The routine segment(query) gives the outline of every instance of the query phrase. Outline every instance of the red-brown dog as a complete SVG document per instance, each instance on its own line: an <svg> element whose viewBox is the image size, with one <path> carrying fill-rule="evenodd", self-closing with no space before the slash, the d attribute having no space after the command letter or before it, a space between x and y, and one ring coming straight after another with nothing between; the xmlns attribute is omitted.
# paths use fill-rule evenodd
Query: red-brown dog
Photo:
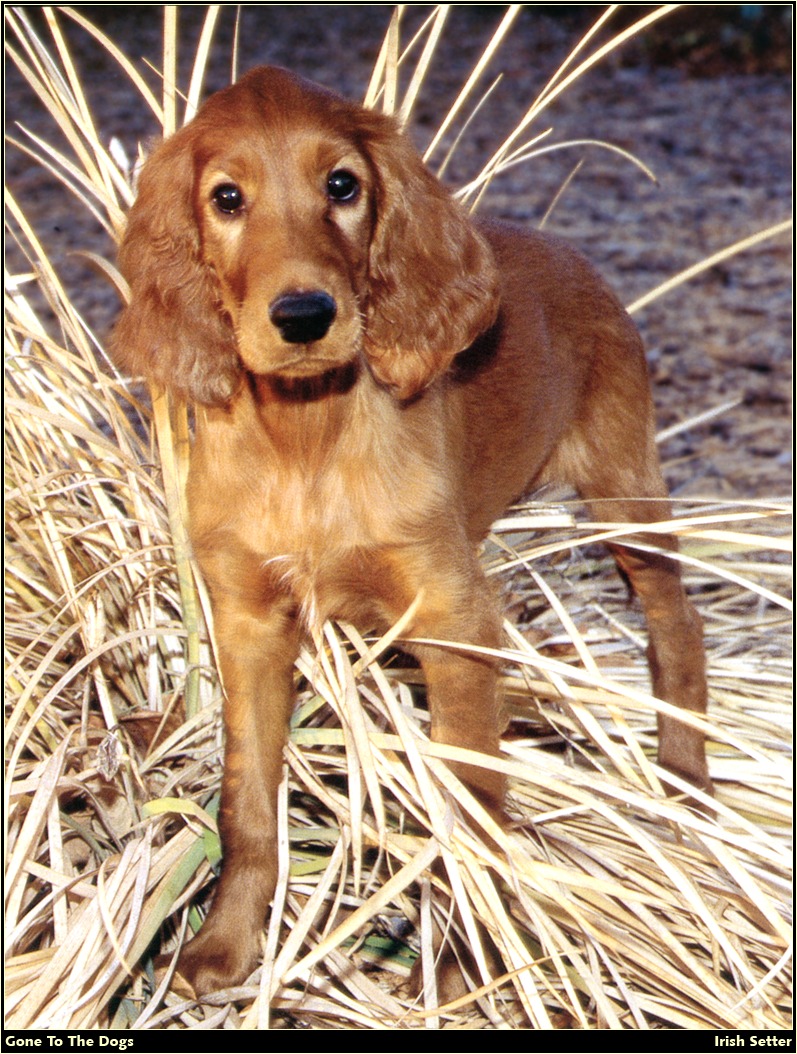
<svg viewBox="0 0 797 1054"><path fill-rule="evenodd" d="M211 593L225 696L226 751L220 822L225 861L210 915L182 954L179 969L199 994L243 980L257 962L261 929L276 881L275 798L294 687L293 663L306 624L336 616L370 629L388 626L421 598L408 635L497 649L501 641L500 616L475 550L496 517L528 488L556 479L572 483L604 520L651 522L670 515L654 442L651 400L641 339L617 300L581 256L554 238L490 222L474 224L427 170L393 119L364 109L279 69L259 68L211 98L191 123L158 148L144 167L119 258L132 295L115 331L114 355L125 368L174 389L198 405L189 485L190 537ZM682 588L676 560L645 550L617 547L614 555L644 606L650 633L649 660L657 696L692 711L705 712L706 690L701 625ZM471 652L415 646L426 679L434 739L496 755L501 731L495 667ZM659 720L660 764L709 790L703 735L668 716ZM501 777L475 765L462 773L488 805L499 811L505 790ZM655 543L674 551L675 541L656 535Z"/></svg>

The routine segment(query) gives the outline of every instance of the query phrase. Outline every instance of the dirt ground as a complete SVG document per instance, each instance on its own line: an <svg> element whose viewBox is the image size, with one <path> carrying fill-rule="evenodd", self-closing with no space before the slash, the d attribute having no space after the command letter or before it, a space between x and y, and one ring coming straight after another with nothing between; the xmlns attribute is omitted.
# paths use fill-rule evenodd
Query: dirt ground
<svg viewBox="0 0 797 1054"><path fill-rule="evenodd" d="M632 152L656 174L653 183L631 162L601 146L570 146L538 156L495 180L480 210L538 226L576 165L581 165L545 223L580 246L629 304L680 270L791 215L791 78L780 33L791 35L790 22L776 20L763 50L745 48L751 36L730 39L724 25L704 14L716 5L696 5L683 13L669 37L665 19L656 34L605 61L565 91L529 130L529 137L553 128L544 145L599 139ZM669 427L732 401L737 404L712 421L691 427L663 443L668 479L676 495L748 498L784 497L791 489L792 250L790 236L782 234L713 268L649 305L635 316L646 342L661 426ZM363 96L392 8L388 5L262 5L244 8L239 67L280 63L355 98ZM552 18L542 5L528 5L493 62L490 75L502 77L446 172L455 187L475 175L533 100L601 7L586 5L568 18ZM68 289L99 335L107 334L117 307L106 285L72 254L76 250L113 251L95 221L37 166L12 147L7 154L7 179L61 270ZM504 12L501 5L454 5L410 129L419 146L429 139ZM70 26L69 36L103 136L118 136L129 155L158 129L127 80L81 31ZM160 9L151 4L83 8L132 56L160 62ZM6 93L7 131L23 139L15 121L43 136L51 135L49 119L8 62ZM224 4L207 86L214 90L229 81L235 7ZM188 69L205 8L195 5L179 8L184 34L182 65ZM403 41L432 8L409 4ZM12 271L25 268L10 244L7 257ZM727 55L727 40L746 45Z"/></svg>

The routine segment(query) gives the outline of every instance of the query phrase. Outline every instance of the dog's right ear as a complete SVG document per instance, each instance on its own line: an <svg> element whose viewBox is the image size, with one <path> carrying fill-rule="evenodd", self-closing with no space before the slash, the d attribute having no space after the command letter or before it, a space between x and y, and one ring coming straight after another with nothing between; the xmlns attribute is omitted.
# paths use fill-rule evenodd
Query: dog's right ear
<svg viewBox="0 0 797 1054"><path fill-rule="evenodd" d="M121 368L133 375L140 375L197 403L220 406L228 403L241 381L242 371L233 328L222 308L216 277L203 260L193 201L195 171L190 127L164 142L145 163L140 175L137 197L130 211L119 253L120 269L130 288L130 298L117 323L111 341L111 354Z"/></svg>
<svg viewBox="0 0 797 1054"><path fill-rule="evenodd" d="M454 359L494 323L499 307L499 273L489 245L471 221L466 211L427 169L411 142L391 118L368 111L359 111L358 118L362 141L376 176L376 219L369 257L370 284L366 308L364 349L372 374L401 400L412 398L443 374Z"/></svg>

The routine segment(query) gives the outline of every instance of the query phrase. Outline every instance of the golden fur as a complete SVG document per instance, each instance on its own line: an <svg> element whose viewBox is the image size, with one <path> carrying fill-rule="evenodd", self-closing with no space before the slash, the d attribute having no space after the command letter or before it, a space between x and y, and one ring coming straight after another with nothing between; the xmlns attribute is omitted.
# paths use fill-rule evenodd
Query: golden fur
<svg viewBox="0 0 797 1054"><path fill-rule="evenodd" d="M188 492L191 538L210 590L225 694L226 753L220 821L225 860L215 899L203 928L181 954L180 971L200 993L243 980L258 960L260 930L276 883L275 798L293 692L293 664L306 623L339 616L369 628L387 627L421 597L409 634L495 648L500 644L500 614L475 552L494 518L527 489L556 478L573 484L603 520L654 521L670 515L653 439L653 418L643 348L619 302L580 256L559 240L492 222L475 224L425 168L392 119L349 103L280 69L261 68L211 98L191 123L159 148L144 166L120 257L132 294L115 332L115 356L122 365L190 398L198 409ZM661 698L704 713L706 690L700 621L683 592L675 560L618 545L615 555L647 612L654 689ZM463 651L413 647L425 670L434 739L497 755L502 723L494 666ZM702 736L671 718L660 720L660 762L709 789ZM499 816L505 788L499 775L474 766L461 773Z"/></svg>

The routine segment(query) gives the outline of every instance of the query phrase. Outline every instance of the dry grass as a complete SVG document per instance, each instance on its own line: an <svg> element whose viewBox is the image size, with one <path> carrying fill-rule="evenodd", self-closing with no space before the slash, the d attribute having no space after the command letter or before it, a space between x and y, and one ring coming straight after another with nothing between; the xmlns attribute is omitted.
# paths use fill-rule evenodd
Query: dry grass
<svg viewBox="0 0 797 1054"><path fill-rule="evenodd" d="M193 577L181 512L181 487L188 455L187 414L158 393L144 406L114 372L12 200L12 226L30 260L32 274L11 276L5 327L10 350L6 374L6 848L7 1027L14 1028L170 1027L477 1028L790 1028L789 889L791 673L789 591L790 508L784 503L696 504L677 510L690 586L707 625L712 704L707 729L718 792L716 821L662 795L655 761L654 712L666 705L649 697L640 624L605 557L590 543L624 528L575 521L567 504L530 506L498 525L484 552L489 572L501 578L517 617L535 616L524 633L509 624L502 660L514 723L499 764L510 776L516 829L493 832L500 856L474 834L468 821L480 808L442 762L456 751L430 744L412 686L417 676L380 642L362 640L349 626L332 626L302 654L282 804L281 879L265 942L265 965L252 984L197 1006L152 977L150 949L156 936L169 946L197 923L220 851L213 818L220 773L220 704L201 585ZM118 238L131 189L98 138L54 15L46 46L14 15L16 61L67 135L71 150L60 158L53 144L33 145ZM455 1007L413 1006L400 984L411 956L403 942L407 918L417 924L422 955L428 953L431 919L447 899L435 897L429 866L439 856L463 924L476 944L479 918L501 948L510 976L485 978L484 990ZM408 115L445 17L438 11L419 35L417 74L403 99L398 95L399 25L392 25L369 95ZM175 25L166 18L163 101L150 99L167 129L178 123L174 80ZM37 282L58 323L48 327L25 299L26 281ZM189 113L199 97L210 22L189 92ZM552 98L583 59L583 46L545 90ZM484 169L513 161L524 126Z"/></svg>

